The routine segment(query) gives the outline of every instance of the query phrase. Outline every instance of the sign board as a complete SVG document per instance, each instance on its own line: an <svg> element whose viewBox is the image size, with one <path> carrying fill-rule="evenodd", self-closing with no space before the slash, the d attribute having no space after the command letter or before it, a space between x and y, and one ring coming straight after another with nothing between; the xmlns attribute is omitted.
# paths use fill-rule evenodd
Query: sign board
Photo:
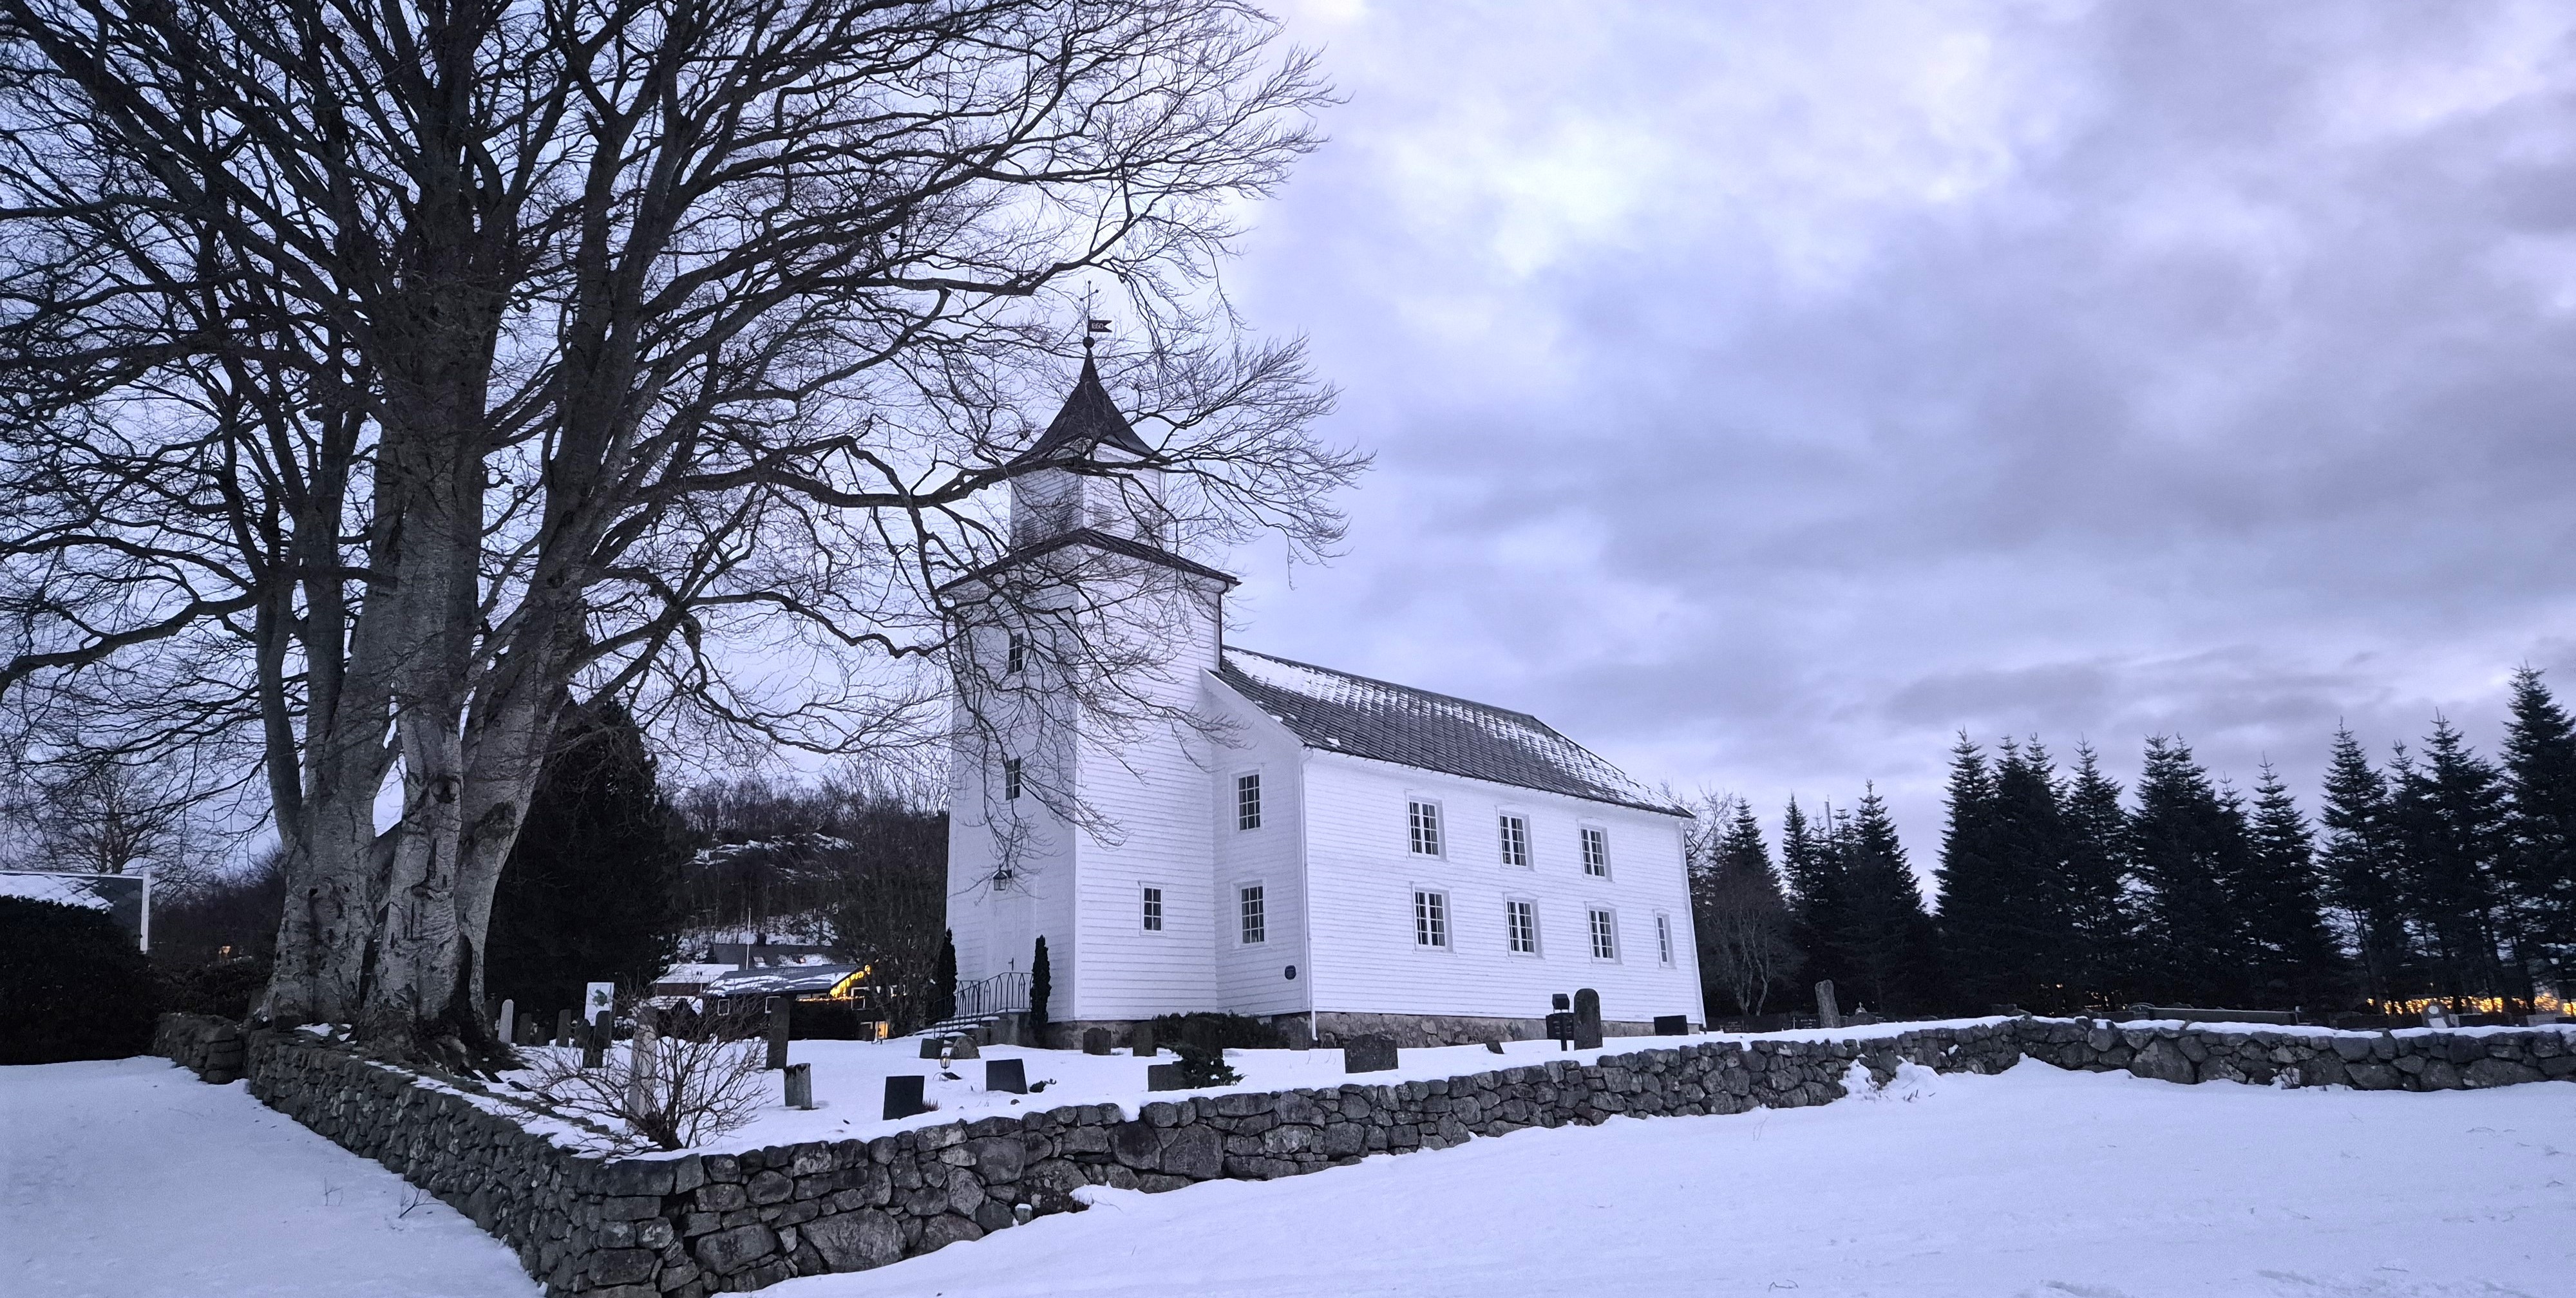
<svg viewBox="0 0 2576 1298"><path fill-rule="evenodd" d="M594 982L586 984L582 1016L585 1022L594 1021L599 1013L613 1010L615 984L608 982Z"/></svg>

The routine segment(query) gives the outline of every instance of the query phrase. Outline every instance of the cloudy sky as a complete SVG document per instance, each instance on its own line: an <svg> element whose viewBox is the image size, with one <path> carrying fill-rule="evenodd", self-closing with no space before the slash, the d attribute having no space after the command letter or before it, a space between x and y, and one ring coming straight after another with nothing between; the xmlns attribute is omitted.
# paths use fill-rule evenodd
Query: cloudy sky
<svg viewBox="0 0 2576 1298"><path fill-rule="evenodd" d="M1341 560L1318 571L1246 551L1233 637L1242 644L1534 712L1651 782L1753 795L1848 801L1871 779L1891 797L1920 870L1934 864L1943 762L1954 731L2094 742L2125 781L2147 734L2179 734L2244 786L2267 754L2308 798L2339 717L2379 748L2448 715L2491 749L2508 671L2529 661L2576 696L2576 5L2388 4L1395 4L1318 0L1285 11L1349 100L1327 118L1333 141L1257 219L1231 286L1260 329L1306 335L1344 400L1327 433L1376 453Z"/></svg>

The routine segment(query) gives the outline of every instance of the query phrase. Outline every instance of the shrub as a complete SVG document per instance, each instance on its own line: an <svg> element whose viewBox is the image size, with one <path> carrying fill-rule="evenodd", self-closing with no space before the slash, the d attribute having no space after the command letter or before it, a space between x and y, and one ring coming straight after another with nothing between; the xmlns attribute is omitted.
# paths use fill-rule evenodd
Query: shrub
<svg viewBox="0 0 2576 1298"><path fill-rule="evenodd" d="M1162 1014L1151 1022L1156 1043L1177 1048L1186 1045L1210 1051L1229 1049L1268 1049L1285 1048L1288 1041L1279 1029L1261 1020L1244 1015L1221 1013Z"/></svg>
<svg viewBox="0 0 2576 1298"><path fill-rule="evenodd" d="M272 968L267 961L247 957L216 961L197 968L163 973L161 989L161 1008L167 1011L206 1015L237 1021L245 1020L265 989Z"/></svg>
<svg viewBox="0 0 2576 1298"><path fill-rule="evenodd" d="M104 912L52 902L0 897L0 1064L46 1063L70 1060L128 1057L148 1051L158 1008L157 984L151 966L130 935Z"/></svg>
<svg viewBox="0 0 2576 1298"><path fill-rule="evenodd" d="M1185 1044L1174 1047L1181 1079L1185 1088L1192 1088L1233 1084L1241 1080L1240 1074L1224 1062L1220 1049L1202 1047L1194 1044Z"/></svg>

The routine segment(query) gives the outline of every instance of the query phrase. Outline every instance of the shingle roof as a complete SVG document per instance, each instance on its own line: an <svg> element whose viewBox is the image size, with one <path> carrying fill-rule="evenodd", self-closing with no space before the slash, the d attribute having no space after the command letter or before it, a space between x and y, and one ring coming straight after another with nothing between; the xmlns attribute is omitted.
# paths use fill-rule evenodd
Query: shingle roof
<svg viewBox="0 0 2576 1298"><path fill-rule="evenodd" d="M1091 449L1103 443L1145 458L1156 453L1135 431L1101 384L1093 359L1086 355L1077 383L1040 440L1014 460L1014 464L1034 461L1077 460L1087 457Z"/></svg>
<svg viewBox="0 0 2576 1298"><path fill-rule="evenodd" d="M1217 675L1245 699L1285 724L1307 747L1666 814L1690 814L1530 715L1240 649L1227 647Z"/></svg>
<svg viewBox="0 0 2576 1298"><path fill-rule="evenodd" d="M1077 544L1084 545L1224 583L1229 588L1240 583L1239 578L1150 544L1092 528L1078 528L1017 549L996 560L939 585L940 593L989 577L998 571Z"/></svg>

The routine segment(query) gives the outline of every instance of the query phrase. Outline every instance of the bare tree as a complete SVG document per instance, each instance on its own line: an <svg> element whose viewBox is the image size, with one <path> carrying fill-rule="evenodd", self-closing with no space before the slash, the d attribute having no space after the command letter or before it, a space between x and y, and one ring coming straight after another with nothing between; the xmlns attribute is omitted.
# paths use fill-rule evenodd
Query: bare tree
<svg viewBox="0 0 2576 1298"><path fill-rule="evenodd" d="M614 1123L612 1142L618 1149L683 1149L712 1140L749 1122L763 1102L765 1045L715 1030L711 1019L699 1032L652 1036L643 1054L643 1076L636 1076L637 1044L612 1054L603 1068L583 1069L579 1050L546 1048L528 1051L524 1084L558 1112L595 1123ZM638 1042L651 1035L639 1030Z"/></svg>
<svg viewBox="0 0 2576 1298"><path fill-rule="evenodd" d="M1090 284L1118 290L1135 344L1106 366L1154 444L1140 461L1086 471L1157 474L1172 538L1229 539L1267 528L1318 554L1338 535L1328 496L1361 466L1308 432L1327 401L1294 346L1251 343L1213 286L1235 203L1267 193L1315 142L1308 114L1326 100L1306 54L1271 55L1272 22L1228 0L965 0L893 6L850 0L716 0L356 5L347 0L0 0L0 400L9 403L0 486L22 504L0 536L0 691L77 691L115 704L138 745L253 732L292 881L267 1017L358 1021L379 1044L449 1055L484 1046L478 953L496 883L565 697L624 696L667 733L842 751L919 734L966 622L940 591L1007 550L989 489L1035 471L1027 411L1064 386L1071 293ZM1067 610L1088 598L1080 571L1022 567L997 606L1057 620L1068 698L1104 714L1154 710L1114 687L1125 649ZM376 794L399 777L400 823L376 833Z"/></svg>

